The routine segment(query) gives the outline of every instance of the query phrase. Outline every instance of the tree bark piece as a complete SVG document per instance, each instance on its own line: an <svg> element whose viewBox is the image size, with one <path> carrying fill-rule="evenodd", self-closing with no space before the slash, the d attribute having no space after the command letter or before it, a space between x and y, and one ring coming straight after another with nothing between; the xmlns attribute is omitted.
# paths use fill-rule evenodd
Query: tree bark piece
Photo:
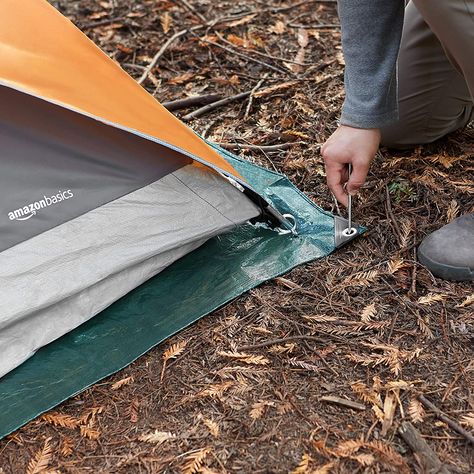
<svg viewBox="0 0 474 474"><path fill-rule="evenodd" d="M444 464L439 459L436 453L434 452L423 438L417 429L409 422L403 422L398 430L400 435L408 445L414 453L419 461L424 471L428 473L450 474L450 472Z"/></svg>
<svg viewBox="0 0 474 474"><path fill-rule="evenodd" d="M366 406L360 403L349 400L335 396L323 396L318 399L322 401L329 403L340 405L346 407L356 410L363 411L366 409Z"/></svg>
<svg viewBox="0 0 474 474"><path fill-rule="evenodd" d="M197 106L203 106L221 100L223 96L216 94L211 94L207 95L189 97L184 99L180 99L171 101L163 102L162 105L170 111L174 111L192 107Z"/></svg>
<svg viewBox="0 0 474 474"><path fill-rule="evenodd" d="M234 101L240 100L249 97L252 91L245 91L247 92L240 93L226 98L212 103L198 109L197 110L186 115L181 119L184 121L188 121L201 116L215 109L228 104Z"/></svg>

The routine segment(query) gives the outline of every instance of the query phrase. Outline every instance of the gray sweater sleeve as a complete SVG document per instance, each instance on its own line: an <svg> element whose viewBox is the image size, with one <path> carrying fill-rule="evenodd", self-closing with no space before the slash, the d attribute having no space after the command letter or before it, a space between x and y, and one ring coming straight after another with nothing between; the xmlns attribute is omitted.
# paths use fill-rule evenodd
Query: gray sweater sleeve
<svg viewBox="0 0 474 474"><path fill-rule="evenodd" d="M398 117L397 77L396 66L403 24L405 0L337 0L342 31L342 44L345 61L345 88L346 96L340 120L341 124L359 128L379 128L393 123Z"/></svg>

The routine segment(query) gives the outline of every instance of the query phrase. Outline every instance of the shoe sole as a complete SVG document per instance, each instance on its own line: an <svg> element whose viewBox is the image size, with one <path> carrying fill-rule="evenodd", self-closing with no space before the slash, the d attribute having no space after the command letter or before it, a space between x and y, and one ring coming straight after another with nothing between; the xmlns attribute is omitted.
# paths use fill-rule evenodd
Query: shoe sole
<svg viewBox="0 0 474 474"><path fill-rule="evenodd" d="M474 272L468 267L457 267L444 264L432 260L424 254L421 248L419 248L418 253L418 258L421 263L435 276L446 280L459 281L474 281Z"/></svg>

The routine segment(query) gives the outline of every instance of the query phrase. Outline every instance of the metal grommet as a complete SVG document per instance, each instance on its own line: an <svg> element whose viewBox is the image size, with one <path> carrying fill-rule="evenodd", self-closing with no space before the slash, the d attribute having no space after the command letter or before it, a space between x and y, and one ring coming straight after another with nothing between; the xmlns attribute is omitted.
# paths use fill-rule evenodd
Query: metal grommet
<svg viewBox="0 0 474 474"><path fill-rule="evenodd" d="M283 235L290 234L297 235L297 234L296 230L297 224L296 220L294 216L290 214L283 214L283 217L292 225L290 229L285 229L279 228L275 229L277 230L279 235Z"/></svg>
<svg viewBox="0 0 474 474"><path fill-rule="evenodd" d="M354 227L348 227L342 231L342 235L346 236L344 237L349 237L353 236L357 234L357 229Z"/></svg>

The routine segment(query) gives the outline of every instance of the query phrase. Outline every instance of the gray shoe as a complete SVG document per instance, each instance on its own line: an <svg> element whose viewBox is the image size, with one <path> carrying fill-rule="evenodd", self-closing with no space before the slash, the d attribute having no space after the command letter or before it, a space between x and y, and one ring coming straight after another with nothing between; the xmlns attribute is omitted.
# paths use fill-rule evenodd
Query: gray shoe
<svg viewBox="0 0 474 474"><path fill-rule="evenodd" d="M421 263L425 266L436 276L447 280L466 281L474 280L474 214L462 216L429 235L424 239L418 249L418 256Z"/></svg>

